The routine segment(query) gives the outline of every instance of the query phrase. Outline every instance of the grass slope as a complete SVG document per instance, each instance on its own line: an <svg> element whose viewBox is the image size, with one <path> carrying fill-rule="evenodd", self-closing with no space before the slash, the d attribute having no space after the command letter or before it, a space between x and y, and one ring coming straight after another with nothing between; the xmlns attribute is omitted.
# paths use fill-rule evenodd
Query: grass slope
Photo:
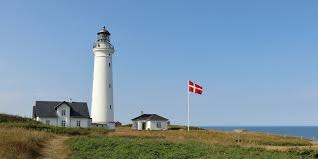
<svg viewBox="0 0 318 159"><path fill-rule="evenodd" d="M121 137L129 136L133 136L137 137L141 136L148 137L165 139L171 141L179 142L188 141L197 141L210 144L218 144L227 145L236 144L252 146L257 146L261 145L266 146L266 145L275 146L309 146L312 144L307 140L301 140L300 138L292 137L284 137L276 135L264 134L260 133L248 132L239 133L233 132L213 131L201 130L188 132L186 131L133 131L128 128L117 128L116 132L111 133L108 135L117 136L123 136Z"/></svg>
<svg viewBox="0 0 318 159"><path fill-rule="evenodd" d="M248 148L232 145L208 144L200 142L185 142L181 143L171 142L170 141L152 138L132 137L116 137L77 137L69 141L69 145L73 153L72 159L91 159L89 158L102 159L104 158L113 159L123 158L128 159L190 159L198 158L221 159L300 159L312 158L315 156L315 152L311 150L297 150L289 152L270 151L260 148Z"/></svg>
<svg viewBox="0 0 318 159"><path fill-rule="evenodd" d="M4 114L0 114L0 158L13 159L26 159L41 158L40 153L43 149L43 145L49 144L50 139L61 137L61 135L68 135L67 146L71 152L71 158L76 159L97 158L95 159L104 158L172 158L176 159L180 158L209 158L213 159L218 158L225 158L234 159L239 158L256 159L260 158L269 159L318 158L317 152L313 150L290 149L289 151L271 151L256 147L263 146L311 146L312 144L307 140L302 140L292 137L285 137L255 133L239 133L211 131L193 129L190 133L183 130L178 127L174 130L164 131L133 131L128 127L116 128L116 131L110 131L103 129L89 128L91 129L75 128L64 128L44 125L29 118L25 118Z"/></svg>
<svg viewBox="0 0 318 159"><path fill-rule="evenodd" d="M0 123L8 122L12 122L25 123L38 123L30 118L22 117L14 115L6 114L0 114Z"/></svg>
<svg viewBox="0 0 318 159"><path fill-rule="evenodd" d="M0 158L9 159L30 159L35 158L39 156L39 150L43 145L44 142L51 137L52 137L52 134L50 134L43 132L31 130L27 130L20 128L6 128L0 127Z"/></svg>
<svg viewBox="0 0 318 159"><path fill-rule="evenodd" d="M109 131L102 129L95 129L73 128L66 128L51 126L46 125L28 118L5 114L0 114L0 159L32 159L40 157L40 152L44 145L47 144L48 140L53 138L59 137L60 134L72 136L81 135L106 135Z"/></svg>

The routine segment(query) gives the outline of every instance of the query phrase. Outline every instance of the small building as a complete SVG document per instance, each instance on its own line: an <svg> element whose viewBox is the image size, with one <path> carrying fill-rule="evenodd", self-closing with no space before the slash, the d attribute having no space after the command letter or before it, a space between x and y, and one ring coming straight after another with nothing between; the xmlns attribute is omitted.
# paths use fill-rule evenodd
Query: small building
<svg viewBox="0 0 318 159"><path fill-rule="evenodd" d="M91 121L92 121L90 117L87 105L88 104L83 102L79 102L53 101L36 101L35 106L33 106L33 119L34 119L48 125L58 126L65 127L82 127L86 128L91 126Z"/></svg>
<svg viewBox="0 0 318 159"><path fill-rule="evenodd" d="M167 130L168 128L168 119L165 118L156 114L143 114L133 119L132 120L132 129L135 130Z"/></svg>
<svg viewBox="0 0 318 159"><path fill-rule="evenodd" d="M118 121L116 121L115 124L116 128L118 126L122 126L122 123Z"/></svg>

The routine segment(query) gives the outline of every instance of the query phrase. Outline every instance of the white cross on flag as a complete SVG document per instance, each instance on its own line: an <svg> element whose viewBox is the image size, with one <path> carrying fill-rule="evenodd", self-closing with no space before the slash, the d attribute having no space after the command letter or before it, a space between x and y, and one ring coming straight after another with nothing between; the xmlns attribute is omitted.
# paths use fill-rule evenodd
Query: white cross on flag
<svg viewBox="0 0 318 159"><path fill-rule="evenodd" d="M202 86L199 85L194 83L195 82L193 82L189 80L188 83L188 91L191 92L198 94L202 94L203 90Z"/></svg>

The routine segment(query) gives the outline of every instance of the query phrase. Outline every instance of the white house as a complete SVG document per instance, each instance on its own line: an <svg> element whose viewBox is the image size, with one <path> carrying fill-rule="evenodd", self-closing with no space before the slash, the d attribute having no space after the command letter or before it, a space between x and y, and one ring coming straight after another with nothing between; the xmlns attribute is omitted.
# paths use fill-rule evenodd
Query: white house
<svg viewBox="0 0 318 159"><path fill-rule="evenodd" d="M135 130L167 130L168 128L168 119L167 119L156 114L143 114L133 119L132 120L132 129Z"/></svg>
<svg viewBox="0 0 318 159"><path fill-rule="evenodd" d="M34 119L48 125L58 126L65 127L82 127L86 128L91 126L91 121L92 121L90 117L87 105L87 103L81 102L76 102L56 101L36 101L35 106L33 106L33 119Z"/></svg>

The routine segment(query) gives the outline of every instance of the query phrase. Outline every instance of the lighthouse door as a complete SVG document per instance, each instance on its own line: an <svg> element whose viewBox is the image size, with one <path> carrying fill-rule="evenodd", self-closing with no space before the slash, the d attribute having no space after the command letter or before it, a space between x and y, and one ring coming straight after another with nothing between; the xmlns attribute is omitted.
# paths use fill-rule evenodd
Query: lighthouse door
<svg viewBox="0 0 318 159"><path fill-rule="evenodd" d="M146 130L146 122L142 122L142 130Z"/></svg>

